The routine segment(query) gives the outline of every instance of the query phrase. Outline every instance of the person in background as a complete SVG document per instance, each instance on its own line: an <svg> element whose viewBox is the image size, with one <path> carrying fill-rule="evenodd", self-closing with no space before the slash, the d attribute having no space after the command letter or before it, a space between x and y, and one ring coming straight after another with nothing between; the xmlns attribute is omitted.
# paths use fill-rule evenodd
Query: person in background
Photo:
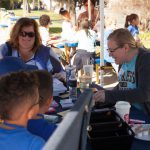
<svg viewBox="0 0 150 150"><path fill-rule="evenodd" d="M76 34L76 39L78 43L78 45L77 49L86 50L88 52L94 53L95 52L95 48L94 46L97 35L95 31L91 30L89 26L89 22L87 17L83 18L82 17L80 25L80 29Z"/></svg>
<svg viewBox="0 0 150 150"><path fill-rule="evenodd" d="M120 68L118 74L118 82L119 82L116 88L112 90L101 90L97 92L94 96L94 100L97 102L108 102L113 103L120 100L122 101L126 101L130 102L133 106L142 111L150 115L150 74L149 76L150 70L150 53L144 49L143 49L139 47L139 43L135 41L135 40L131 34L127 29L117 29L112 32L108 37L108 47L109 55L113 57L115 59L115 63L120 65Z"/></svg>
<svg viewBox="0 0 150 150"><path fill-rule="evenodd" d="M28 122L27 129L32 133L41 137L45 140L47 141L49 137L50 137L57 127L57 125L50 123L48 123L48 121L44 119L44 115L43 114L47 112L49 107L50 107L51 103L53 99L53 84L52 75L45 71L38 70L33 72L37 77L39 81L39 110L38 114L34 119L30 119Z"/></svg>
<svg viewBox="0 0 150 150"><path fill-rule="evenodd" d="M67 41L74 41L75 31L73 27L73 25L71 21L71 17L69 12L63 8L61 8L59 12L60 16L61 14L63 18L62 26L62 30L61 35L62 40Z"/></svg>
<svg viewBox="0 0 150 150"><path fill-rule="evenodd" d="M61 37L61 42L62 40L65 44L65 49L66 57L68 64L70 61L70 57L72 57L72 56L76 51L76 47L68 47L66 43L76 42L75 41L75 34L76 32L74 28L73 29L73 25L71 21L71 17L69 12L63 8L61 8L59 12L60 16L61 14L63 18L62 28Z"/></svg>
<svg viewBox="0 0 150 150"><path fill-rule="evenodd" d="M81 21L80 25L80 29L76 34L76 40L78 43L77 51L74 57L74 59L73 64L76 65L76 69L79 70L83 68L83 65L86 65L88 61L89 65L91 63L90 60L94 59L95 49L94 45L96 40L97 35L95 31L91 30L89 27L89 22L87 17L83 18L82 18Z"/></svg>
<svg viewBox="0 0 150 150"><path fill-rule="evenodd" d="M28 120L35 116L38 113L39 109L39 102L38 85L38 81L35 75L31 73L19 72L17 73L13 73L6 75L1 76L0 81L0 118L3 122L0 125L0 136L1 140L0 141L1 149L6 150L11 149L20 150L41 150L45 143L43 139L37 136L30 133L26 128Z"/></svg>
<svg viewBox="0 0 150 150"><path fill-rule="evenodd" d="M125 24L125 28L127 28L135 39L136 41L140 42L140 40L138 36L139 35L139 31L138 27L139 23L139 16L136 14L129 14L131 15L127 15L126 18Z"/></svg>
<svg viewBox="0 0 150 150"><path fill-rule="evenodd" d="M93 28L99 19L99 15L100 15L98 10L94 8L96 7L95 6L96 0L90 0L91 13L91 17L90 28L93 29ZM82 18L88 17L87 18L89 17L88 10L88 0L83 0L83 5L85 9L85 12L81 13L79 16L77 20L77 23L80 24Z"/></svg>
<svg viewBox="0 0 150 150"><path fill-rule="evenodd" d="M40 25L39 29L41 38L42 40L42 44L46 46L48 43L48 42L50 39L49 26L51 23L50 17L48 15L44 14L45 15L40 16L39 21Z"/></svg>
<svg viewBox="0 0 150 150"><path fill-rule="evenodd" d="M46 46L48 46L50 41L53 40L53 41L58 39L60 37L56 36L51 36L49 32L49 25L52 24L49 16L45 14L41 16L40 15L39 21L40 25L39 29L41 38L42 40L42 44Z"/></svg>
<svg viewBox="0 0 150 150"><path fill-rule="evenodd" d="M65 74L63 70L60 62L58 57L57 56L50 47L47 47L43 45L42 44L40 36L38 29L38 25L35 20L28 18L23 17L25 18L20 18L13 27L11 32L10 34L10 38L6 43L1 45L0 48L0 58L2 58L6 56L20 57L26 64L29 64L37 66L39 70L47 70L48 72L52 72L54 76L58 78L58 79L65 80Z"/></svg>

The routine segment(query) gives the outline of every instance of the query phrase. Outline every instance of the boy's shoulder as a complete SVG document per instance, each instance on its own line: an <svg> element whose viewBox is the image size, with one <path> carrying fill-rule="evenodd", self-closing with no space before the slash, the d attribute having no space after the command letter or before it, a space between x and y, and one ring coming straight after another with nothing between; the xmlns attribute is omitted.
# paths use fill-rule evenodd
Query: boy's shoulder
<svg viewBox="0 0 150 150"><path fill-rule="evenodd" d="M30 119L28 122L27 128L30 132L43 138L46 140L49 138L57 127L57 125L52 123L50 123L46 120L43 118L39 118L41 119Z"/></svg>
<svg viewBox="0 0 150 150"><path fill-rule="evenodd" d="M8 130L0 128L0 132L3 138L1 138L0 143L2 149L11 149L20 150L18 149L27 150L25 149L34 150L39 150L43 147L45 143L43 139L37 136L32 134L24 128L17 128L13 130ZM19 142L19 147L18 145Z"/></svg>

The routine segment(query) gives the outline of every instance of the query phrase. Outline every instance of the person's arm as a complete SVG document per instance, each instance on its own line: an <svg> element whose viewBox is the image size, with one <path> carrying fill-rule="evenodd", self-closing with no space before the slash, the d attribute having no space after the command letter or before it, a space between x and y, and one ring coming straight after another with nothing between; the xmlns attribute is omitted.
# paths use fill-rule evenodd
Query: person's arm
<svg viewBox="0 0 150 150"><path fill-rule="evenodd" d="M119 90L105 91L105 100L108 102L114 102L120 100L132 102L139 102L144 103L142 102L150 101L150 53L147 53L142 56L141 57L138 64L137 63L138 67L137 66L138 70L137 69L138 76L138 80L136 82L138 83L138 87L134 89L126 90Z"/></svg>
<svg viewBox="0 0 150 150"><path fill-rule="evenodd" d="M65 81L66 79L66 73L64 71L59 59L56 53L51 49L50 50L50 56L51 60L50 58L53 68L53 73L54 73L53 77L55 77L62 81Z"/></svg>
<svg viewBox="0 0 150 150"><path fill-rule="evenodd" d="M7 55L8 51L8 48L6 44L2 44L1 46L0 44L0 59Z"/></svg>

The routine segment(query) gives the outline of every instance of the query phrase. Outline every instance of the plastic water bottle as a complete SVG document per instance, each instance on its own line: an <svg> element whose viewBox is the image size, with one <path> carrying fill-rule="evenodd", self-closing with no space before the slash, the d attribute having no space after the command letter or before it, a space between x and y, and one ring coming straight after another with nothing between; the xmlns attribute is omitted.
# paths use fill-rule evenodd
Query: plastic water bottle
<svg viewBox="0 0 150 150"><path fill-rule="evenodd" d="M73 100L71 101L76 101L77 99L77 81L75 73L75 70L74 72L72 69L71 74L69 78L69 98Z"/></svg>

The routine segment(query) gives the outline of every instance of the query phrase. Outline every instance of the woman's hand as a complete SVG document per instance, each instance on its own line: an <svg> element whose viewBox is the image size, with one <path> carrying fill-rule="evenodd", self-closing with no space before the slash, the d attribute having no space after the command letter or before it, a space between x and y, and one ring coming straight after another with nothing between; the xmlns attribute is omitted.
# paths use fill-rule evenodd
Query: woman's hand
<svg viewBox="0 0 150 150"><path fill-rule="evenodd" d="M100 90L98 91L94 94L93 98L95 102L105 102L105 91L104 90Z"/></svg>
<svg viewBox="0 0 150 150"><path fill-rule="evenodd" d="M61 81L64 81L62 82L66 81L66 73L64 72L58 72L60 73L56 73L52 76L54 77Z"/></svg>

